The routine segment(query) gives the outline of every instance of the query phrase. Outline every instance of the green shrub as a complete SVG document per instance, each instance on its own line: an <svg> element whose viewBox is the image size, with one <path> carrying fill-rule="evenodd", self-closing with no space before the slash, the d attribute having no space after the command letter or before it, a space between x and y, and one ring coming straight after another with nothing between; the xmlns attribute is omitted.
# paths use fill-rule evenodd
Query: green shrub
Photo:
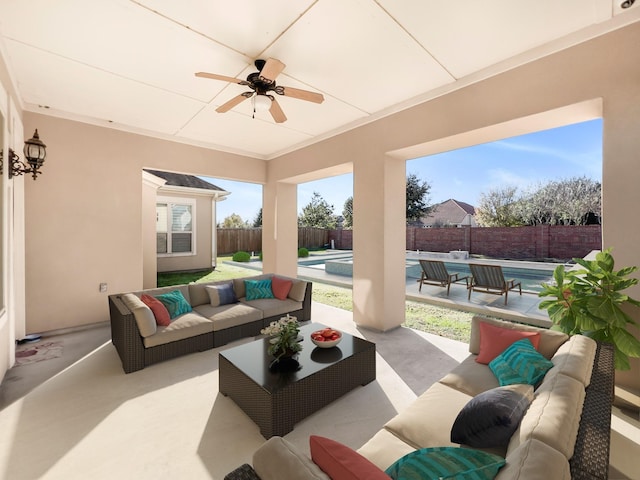
<svg viewBox="0 0 640 480"><path fill-rule="evenodd" d="M298 249L298 257L301 258L305 258L309 256L309 252L307 248L302 247Z"/></svg>
<svg viewBox="0 0 640 480"><path fill-rule="evenodd" d="M239 251L233 254L232 260L236 262L249 262L251 257L249 253L244 251Z"/></svg>
<svg viewBox="0 0 640 480"><path fill-rule="evenodd" d="M263 254L261 251L259 254L259 260L262 261L263 261Z"/></svg>

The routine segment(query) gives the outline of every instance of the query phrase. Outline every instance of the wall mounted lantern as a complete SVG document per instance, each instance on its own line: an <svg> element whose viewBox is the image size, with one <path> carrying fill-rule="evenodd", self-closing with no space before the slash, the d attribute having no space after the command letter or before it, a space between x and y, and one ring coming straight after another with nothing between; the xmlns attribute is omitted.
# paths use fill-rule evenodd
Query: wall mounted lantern
<svg viewBox="0 0 640 480"><path fill-rule="evenodd" d="M9 178L27 173L31 173L34 180L37 178L37 175L43 173L38 170L42 167L46 154L46 146L39 138L37 128L32 138L25 141L23 152L28 165L21 161L18 155L9 148Z"/></svg>

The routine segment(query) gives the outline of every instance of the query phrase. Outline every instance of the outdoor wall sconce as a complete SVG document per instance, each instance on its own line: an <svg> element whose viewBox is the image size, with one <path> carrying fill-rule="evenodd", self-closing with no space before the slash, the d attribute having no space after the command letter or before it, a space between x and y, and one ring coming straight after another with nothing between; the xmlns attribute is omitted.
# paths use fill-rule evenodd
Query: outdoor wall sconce
<svg viewBox="0 0 640 480"><path fill-rule="evenodd" d="M39 138L37 128L32 138L25 141L23 152L28 165L21 161L18 155L9 148L9 178L27 173L31 173L34 180L37 178L37 175L43 173L38 170L42 167L46 154L46 146Z"/></svg>

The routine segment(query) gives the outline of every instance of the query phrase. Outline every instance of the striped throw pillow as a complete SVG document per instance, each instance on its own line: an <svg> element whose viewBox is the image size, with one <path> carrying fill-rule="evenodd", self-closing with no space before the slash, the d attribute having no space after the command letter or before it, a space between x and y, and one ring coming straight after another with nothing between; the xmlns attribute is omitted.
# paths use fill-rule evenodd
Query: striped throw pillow
<svg viewBox="0 0 640 480"><path fill-rule="evenodd" d="M164 294L157 295L156 298L161 301L168 311L171 319L173 319L180 315L193 311L192 308L183 295L178 289Z"/></svg>
<svg viewBox="0 0 640 480"><path fill-rule="evenodd" d="M501 467L505 465L505 460L499 456L482 451L465 448L453 447L432 447L417 450L406 455L387 468L386 473L394 480L435 480L444 479L467 480L493 480Z"/></svg>
<svg viewBox="0 0 640 480"><path fill-rule="evenodd" d="M554 366L554 364L537 351L529 339L525 338L515 342L508 347L499 355L489 363L489 367L498 380L501 386L516 384L522 384L537 385L543 378L548 370Z"/></svg>
<svg viewBox="0 0 640 480"><path fill-rule="evenodd" d="M245 280L246 299L247 301L259 299L265 299L274 298L272 290L272 283L271 279L264 279L260 280Z"/></svg>

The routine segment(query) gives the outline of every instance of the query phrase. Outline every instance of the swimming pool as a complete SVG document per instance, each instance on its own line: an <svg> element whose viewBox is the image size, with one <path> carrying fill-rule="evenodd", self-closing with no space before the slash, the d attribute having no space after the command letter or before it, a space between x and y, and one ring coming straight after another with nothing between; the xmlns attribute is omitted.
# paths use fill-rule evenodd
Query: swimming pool
<svg viewBox="0 0 640 480"><path fill-rule="evenodd" d="M534 292L538 292L542 290L541 283L552 281L554 269L558 264L537 262L515 261L508 261L464 259L460 260L456 259L446 260L439 258L444 261L449 273L457 273L461 276L471 276L468 262L499 264L502 268L505 278L509 279L513 278L521 282L523 290ZM329 256L325 259L318 257L299 262L302 265L314 268L324 269L327 273L345 276L353 276L353 262L351 254L344 254L339 257ZM414 253L408 251L406 262L406 277L419 279L421 275L421 268L418 261L421 258L430 258L427 252Z"/></svg>

